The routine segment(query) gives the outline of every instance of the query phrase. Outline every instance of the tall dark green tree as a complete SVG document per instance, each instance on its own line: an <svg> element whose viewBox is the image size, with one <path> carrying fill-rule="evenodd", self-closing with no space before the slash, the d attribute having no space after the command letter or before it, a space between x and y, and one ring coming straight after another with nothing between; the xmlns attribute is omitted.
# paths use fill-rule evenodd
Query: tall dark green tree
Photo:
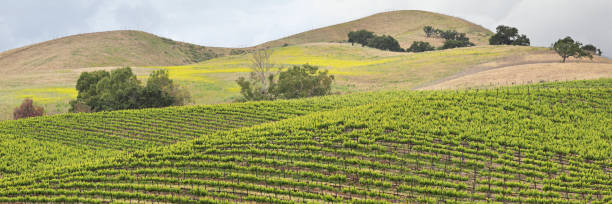
<svg viewBox="0 0 612 204"><path fill-rule="evenodd" d="M529 37L528 39L526 35L519 35L518 30L517 28L512 27L503 25L499 25L496 29L496 34L493 35L489 40L490 45L512 45L529 46L530 42Z"/></svg>
<svg viewBox="0 0 612 204"><path fill-rule="evenodd" d="M374 37L374 33L366 30L364 29L357 31L352 31L348 33L348 42L351 42L352 44L357 43L362 45L363 46L367 45L368 44L368 40Z"/></svg>
<svg viewBox="0 0 612 204"><path fill-rule="evenodd" d="M582 44L580 42L576 41L575 41L570 37L569 36L559 40L553 44L553 48L562 58L562 62L565 63L567 58L572 57L579 58L583 57L587 57L592 58L592 54L581 48Z"/></svg>

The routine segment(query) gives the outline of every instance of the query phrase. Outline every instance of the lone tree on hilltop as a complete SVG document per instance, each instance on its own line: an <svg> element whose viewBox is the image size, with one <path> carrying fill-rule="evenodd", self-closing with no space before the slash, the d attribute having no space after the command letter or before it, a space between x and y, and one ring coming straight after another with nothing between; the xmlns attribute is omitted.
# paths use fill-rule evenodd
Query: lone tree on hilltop
<svg viewBox="0 0 612 204"><path fill-rule="evenodd" d="M569 36L562 39L560 39L556 42L554 43L553 48L562 58L562 62L565 63L567 58L570 57L580 58L583 57L588 57L592 59L592 55L581 47L581 43L577 41L575 41L570 37Z"/></svg>
<svg viewBox="0 0 612 204"><path fill-rule="evenodd" d="M357 31L352 31L348 33L348 38L350 39L347 41L353 43L351 44L357 43L362 45L362 47L367 45L368 44L368 40L375 37L374 33L366 30L364 29Z"/></svg>
<svg viewBox="0 0 612 204"><path fill-rule="evenodd" d="M13 113L13 118L16 119L31 117L41 116L44 115L44 108L37 106L34 105L32 99L26 98L19 107L16 108Z"/></svg>
<svg viewBox="0 0 612 204"><path fill-rule="evenodd" d="M519 35L518 33L518 29L513 27L503 25L499 25L496 29L496 34L492 36L489 40L490 45L510 45L529 46L530 42L529 37L528 39L526 35Z"/></svg>

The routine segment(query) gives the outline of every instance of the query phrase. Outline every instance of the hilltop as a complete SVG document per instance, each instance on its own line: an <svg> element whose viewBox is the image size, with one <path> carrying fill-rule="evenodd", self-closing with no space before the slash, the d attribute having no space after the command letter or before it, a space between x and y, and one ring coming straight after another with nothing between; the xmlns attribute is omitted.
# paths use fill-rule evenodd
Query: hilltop
<svg viewBox="0 0 612 204"><path fill-rule="evenodd" d="M258 45L257 48L266 47L278 47L287 44L291 45L318 42L343 42L347 40L347 34L351 31L365 29L380 34L390 35L397 39L401 46L405 48L409 47L413 41L423 41L430 42L432 45L439 46L444 43L444 39L427 38L423 31L423 27L430 25L442 30L453 29L466 34L475 45L488 45L488 38L494 34L487 29L481 26L459 18L431 12L414 10L400 10L380 13L348 22L316 29L304 32Z"/></svg>
<svg viewBox="0 0 612 204"><path fill-rule="evenodd" d="M122 30L120 31L113 31L79 34L48 41L10 50L0 53L0 73L24 73L41 70L53 70L69 68L99 67L112 66L134 66L157 65L177 65L194 63L216 57L228 49L212 47L206 47L172 40L141 31Z"/></svg>

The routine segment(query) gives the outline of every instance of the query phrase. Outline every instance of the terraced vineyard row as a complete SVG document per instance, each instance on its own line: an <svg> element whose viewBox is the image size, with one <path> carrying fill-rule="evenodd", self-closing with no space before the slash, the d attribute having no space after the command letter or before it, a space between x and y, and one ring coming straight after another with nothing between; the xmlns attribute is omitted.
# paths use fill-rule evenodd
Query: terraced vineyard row
<svg viewBox="0 0 612 204"><path fill-rule="evenodd" d="M193 139L200 136L242 127L299 116L319 111L330 110L342 107L359 105L374 102L378 99L392 100L402 95L387 93L369 93L346 96L335 96L302 100L294 100L198 106L178 107L158 109L131 110L85 114L68 114L0 122L0 146L5 146L0 151L0 178L7 176L41 170L57 168L70 164L78 164L119 154ZM373 97L360 97L363 95L370 95Z"/></svg>
<svg viewBox="0 0 612 204"><path fill-rule="evenodd" d="M612 88L607 84L585 88L569 88L565 85L549 89L525 87L493 90L434 92L388 92L387 95L399 95L383 102L337 109L255 126L208 134L191 141L145 150L74 168L64 168L29 176L5 178L0 183L0 202L71 202L98 203L110 201L124 203L145 202L216 203L251 202L270 203L325 202L381 203L388 202L463 203L486 202L521 203L612 203ZM359 96L360 101L371 101L368 94Z"/></svg>

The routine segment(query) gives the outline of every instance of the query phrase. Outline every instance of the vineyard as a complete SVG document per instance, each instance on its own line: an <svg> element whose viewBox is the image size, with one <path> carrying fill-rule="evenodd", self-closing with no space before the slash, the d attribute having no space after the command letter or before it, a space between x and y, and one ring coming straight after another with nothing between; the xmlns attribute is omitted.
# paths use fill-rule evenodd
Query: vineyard
<svg viewBox="0 0 612 204"><path fill-rule="evenodd" d="M375 92L307 99L108 112L89 114L66 114L0 123L0 138L11 138L17 147L0 150L4 168L0 186L0 202L127 203L317 203L334 202L357 203L484 203L612 203L612 79L566 82L481 90ZM15 152L44 151L45 158L34 154L23 154L25 158L14 157ZM36 163L46 163L43 158L60 162L55 167ZM4 140L0 147L14 146Z"/></svg>

